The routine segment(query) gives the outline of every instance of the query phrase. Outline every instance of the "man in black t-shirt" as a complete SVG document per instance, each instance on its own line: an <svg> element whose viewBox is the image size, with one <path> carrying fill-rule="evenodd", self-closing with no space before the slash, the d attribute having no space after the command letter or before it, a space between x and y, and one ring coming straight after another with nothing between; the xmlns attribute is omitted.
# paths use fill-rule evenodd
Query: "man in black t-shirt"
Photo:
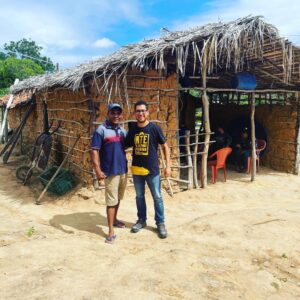
<svg viewBox="0 0 300 300"><path fill-rule="evenodd" d="M158 154L157 153L159 144L161 145L166 159L166 167L164 171L166 177L170 177L170 152L164 136L160 127L148 121L149 115L148 106L146 102L140 99L134 106L137 124L130 128L126 140L126 145L129 147L133 147L132 172L136 195L137 214L138 218L136 224L132 227L131 232L135 233L146 226L146 218L145 185L146 181L151 193L154 201L155 215L155 220L157 227L159 238L167 238L167 231L165 227L164 212L164 205L161 193L161 186L159 170Z"/></svg>
<svg viewBox="0 0 300 300"><path fill-rule="evenodd" d="M237 169L238 172L243 172L247 170L248 160L248 159L251 155L251 139L249 138L247 128L245 128L241 133L240 137L236 144L235 143L234 152L234 156Z"/></svg>
<svg viewBox="0 0 300 300"><path fill-rule="evenodd" d="M230 135L226 132L222 126L218 126L215 134L213 138L216 141L210 146L209 151L210 153L214 153L214 152L223 148L228 147L231 145L232 141L232 139Z"/></svg>

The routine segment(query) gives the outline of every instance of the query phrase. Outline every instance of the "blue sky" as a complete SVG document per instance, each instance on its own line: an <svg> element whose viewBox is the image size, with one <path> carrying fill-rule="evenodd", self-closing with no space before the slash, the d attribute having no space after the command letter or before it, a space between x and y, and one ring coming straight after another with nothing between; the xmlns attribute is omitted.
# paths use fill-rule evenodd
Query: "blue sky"
<svg viewBox="0 0 300 300"><path fill-rule="evenodd" d="M163 0L76 0L24 0L0 0L0 16L2 27L0 37L0 48L6 42L18 40L22 38L31 38L44 48L43 54L49 56L54 62L58 62L62 68L72 66L99 57L109 54L116 50L121 46L144 39L159 36L162 26L172 30L185 29L210 22L227 21L249 15L263 15L267 21L277 26L281 34L300 46L300 0L274 0L270 1L262 0L206 0L202 1L186 0L175 0L171 1Z"/></svg>

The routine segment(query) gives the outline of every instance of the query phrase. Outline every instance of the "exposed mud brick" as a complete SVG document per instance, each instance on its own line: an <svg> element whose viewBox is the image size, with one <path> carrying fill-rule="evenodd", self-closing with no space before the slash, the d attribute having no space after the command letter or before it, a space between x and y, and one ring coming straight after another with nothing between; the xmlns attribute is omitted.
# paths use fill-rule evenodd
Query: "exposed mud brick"
<svg viewBox="0 0 300 300"><path fill-rule="evenodd" d="M157 120L157 113L152 113L150 114L149 115L149 120ZM161 123L156 123L159 124Z"/></svg>
<svg viewBox="0 0 300 300"><path fill-rule="evenodd" d="M144 78L133 78L135 79L131 79L127 81L127 86L130 87L146 87L145 82L149 80L145 80Z"/></svg>
<svg viewBox="0 0 300 300"><path fill-rule="evenodd" d="M159 105L157 104L150 104L149 107L149 112L152 113L158 113L159 111Z"/></svg>
<svg viewBox="0 0 300 300"><path fill-rule="evenodd" d="M167 80L164 80L160 79L162 80L156 81L156 86L157 86L161 89L169 89Z"/></svg>
<svg viewBox="0 0 300 300"><path fill-rule="evenodd" d="M154 70L151 70L147 71L147 76L150 77L159 77L160 76L158 71Z"/></svg>
<svg viewBox="0 0 300 300"><path fill-rule="evenodd" d="M159 81L157 80L146 80L145 83L144 87L147 88L152 88L156 90L157 88L161 88L159 86Z"/></svg>
<svg viewBox="0 0 300 300"><path fill-rule="evenodd" d="M158 119L164 121L168 118L167 117L166 111L161 111L161 109L158 113Z"/></svg>

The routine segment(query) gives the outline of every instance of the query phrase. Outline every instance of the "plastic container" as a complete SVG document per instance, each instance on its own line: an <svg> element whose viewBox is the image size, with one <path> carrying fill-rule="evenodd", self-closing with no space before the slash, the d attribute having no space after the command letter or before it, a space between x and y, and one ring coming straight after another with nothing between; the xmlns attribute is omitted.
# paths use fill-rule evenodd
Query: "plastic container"
<svg viewBox="0 0 300 300"><path fill-rule="evenodd" d="M70 171L66 169L61 169L58 174L52 182L48 188L48 192L49 191L57 195L63 195L77 185L78 182L76 178L72 175ZM44 186L46 186L56 171L58 167L54 166L49 169L48 169L39 176L40 181L42 182Z"/></svg>
<svg viewBox="0 0 300 300"><path fill-rule="evenodd" d="M256 78L254 74L246 72L240 72L242 73L237 73L233 78L231 83L232 87L232 88L244 90L253 90L256 88L257 84Z"/></svg>

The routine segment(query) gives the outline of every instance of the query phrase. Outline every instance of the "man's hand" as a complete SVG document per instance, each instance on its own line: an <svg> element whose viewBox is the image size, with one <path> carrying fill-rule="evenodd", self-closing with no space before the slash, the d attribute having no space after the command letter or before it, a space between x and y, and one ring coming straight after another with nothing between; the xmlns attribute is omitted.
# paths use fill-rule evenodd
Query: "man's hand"
<svg viewBox="0 0 300 300"><path fill-rule="evenodd" d="M103 173L105 172L99 171L95 173L97 173L96 176L97 174L97 179L100 180L102 180L106 178L106 175Z"/></svg>
<svg viewBox="0 0 300 300"><path fill-rule="evenodd" d="M164 174L165 178L166 178L170 177L171 173L171 168L170 167L166 167L164 170Z"/></svg>
<svg viewBox="0 0 300 300"><path fill-rule="evenodd" d="M102 180L106 178L106 175L102 171L100 167L99 150L95 149L91 149L90 154L91 155L91 159L96 175L96 176L98 180Z"/></svg>

